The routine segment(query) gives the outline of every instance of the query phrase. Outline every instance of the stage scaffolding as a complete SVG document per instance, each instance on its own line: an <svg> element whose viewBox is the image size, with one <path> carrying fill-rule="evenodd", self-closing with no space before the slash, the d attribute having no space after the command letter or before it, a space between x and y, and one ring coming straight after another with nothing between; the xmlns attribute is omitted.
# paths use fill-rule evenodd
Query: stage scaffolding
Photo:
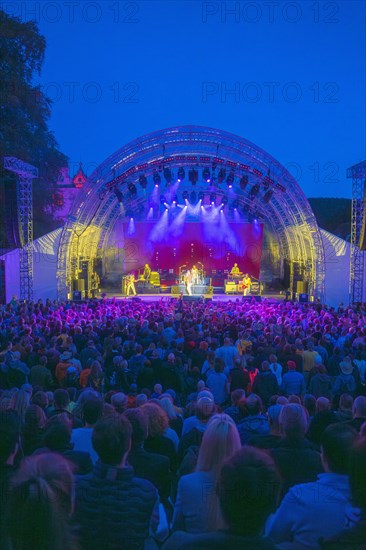
<svg viewBox="0 0 366 550"><path fill-rule="evenodd" d="M60 243L58 263L58 290L60 300L71 296L71 284L78 259L72 257L75 252L74 236L79 227L100 226L100 240L92 247L97 257L101 257L117 218L131 209L135 212L142 211L145 220L150 198L154 189L153 174L157 172L161 175L161 195L167 192L163 175L166 166L175 174L179 168L184 168L187 177L179 184L179 196L185 191L208 194L213 187L218 199L228 194L226 182L218 183L217 174L221 168L226 169L226 176L231 170L235 175L233 188L240 210L266 223L276 237L282 262L281 270L283 275L285 259L289 262L292 278L290 282L291 291L296 294L296 273L305 282L311 299L325 301L325 272L323 244L314 214L302 190L292 175L273 157L246 139L216 129L194 126L184 126L157 131L130 142L108 158L93 172L81 191L63 230ZM213 177L210 183L200 179L193 185L188 179L189 170L194 169L201 173L204 168L209 168ZM146 176L147 185L142 188L138 179L142 173ZM257 197L251 197L251 190L257 183L260 189ZM248 177L249 183L246 187L239 184L243 176ZM272 193L270 201L262 200L269 189ZM135 189L136 193L131 193L131 184Z"/></svg>
<svg viewBox="0 0 366 550"><path fill-rule="evenodd" d="M20 269L20 299L25 300L33 300L33 211L32 180L38 177L38 172L37 168L14 157L4 157L4 168L15 173L17 176L16 191L17 189L17 203L18 223L21 246L19 253Z"/></svg>
<svg viewBox="0 0 366 550"><path fill-rule="evenodd" d="M350 273L349 289L350 303L361 303L363 299L364 267L364 251L359 249L360 239L365 213L365 193L366 171L366 160L347 169L347 178L352 179L352 204L351 227Z"/></svg>

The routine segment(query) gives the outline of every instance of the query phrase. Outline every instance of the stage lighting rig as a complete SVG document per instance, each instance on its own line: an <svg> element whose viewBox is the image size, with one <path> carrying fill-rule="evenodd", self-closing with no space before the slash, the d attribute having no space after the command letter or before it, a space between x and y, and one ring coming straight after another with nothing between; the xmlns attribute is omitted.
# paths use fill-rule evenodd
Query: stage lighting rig
<svg viewBox="0 0 366 550"><path fill-rule="evenodd" d="M203 173L203 179L206 183L210 183L211 179L210 171L209 168L204 168Z"/></svg>
<svg viewBox="0 0 366 550"><path fill-rule="evenodd" d="M226 171L223 167L219 172L217 177L217 181L219 185L220 184L224 181L226 175Z"/></svg>
<svg viewBox="0 0 366 550"><path fill-rule="evenodd" d="M131 195L135 195L137 194L137 190L135 185L133 183L129 183L128 185L128 189Z"/></svg>
<svg viewBox="0 0 366 550"><path fill-rule="evenodd" d="M160 198L160 202L161 204L165 204L167 203L167 199L166 199L165 195L161 195Z"/></svg>
<svg viewBox="0 0 366 550"><path fill-rule="evenodd" d="M225 205L224 206L228 203L228 198L227 196L223 196L221 200L221 205Z"/></svg>
<svg viewBox="0 0 366 550"><path fill-rule="evenodd" d="M148 182L145 174L141 174L139 177L139 183L142 188L142 189L146 189Z"/></svg>
<svg viewBox="0 0 366 550"><path fill-rule="evenodd" d="M116 189L115 187L114 192L117 198L119 203L122 204L123 202L123 194L117 187Z"/></svg>
<svg viewBox="0 0 366 550"><path fill-rule="evenodd" d="M249 179L247 175L243 175L240 180L239 184L241 189L244 190L245 190L246 186L248 185Z"/></svg>
<svg viewBox="0 0 366 550"><path fill-rule="evenodd" d="M190 169L189 172L189 180L193 186L194 185L197 183L198 179L198 171L195 169Z"/></svg>
<svg viewBox="0 0 366 550"><path fill-rule="evenodd" d="M260 188L259 184L255 184L250 191L250 199L252 200L258 195Z"/></svg>
<svg viewBox="0 0 366 550"><path fill-rule="evenodd" d="M198 201L199 199L202 203L204 200L204 192L201 191L198 195Z"/></svg>
<svg viewBox="0 0 366 550"><path fill-rule="evenodd" d="M184 168L180 167L178 170L177 177L177 181L180 183L185 177L185 172Z"/></svg>
<svg viewBox="0 0 366 550"><path fill-rule="evenodd" d="M189 194L187 190L185 190L182 195L184 201L188 200L189 196Z"/></svg>
<svg viewBox="0 0 366 550"><path fill-rule="evenodd" d="M172 180L172 175L171 171L169 167L165 167L163 171L163 174L165 179L168 185L169 184L170 184Z"/></svg>
<svg viewBox="0 0 366 550"><path fill-rule="evenodd" d="M159 187L159 186L161 182L161 177L159 173L155 171L153 174L153 180L155 187Z"/></svg>
<svg viewBox="0 0 366 550"><path fill-rule="evenodd" d="M228 188L231 189L233 186L234 181L235 177L233 172L230 172L226 180Z"/></svg>
<svg viewBox="0 0 366 550"><path fill-rule="evenodd" d="M239 202L238 200L234 200L231 205L231 208L235 210L237 210L239 206Z"/></svg>
<svg viewBox="0 0 366 550"><path fill-rule="evenodd" d="M271 190L266 191L266 192L263 197L263 201L267 204L269 203L273 195L273 190L269 189Z"/></svg>
<svg viewBox="0 0 366 550"><path fill-rule="evenodd" d="M216 193L211 193L210 196L210 202L212 205L215 204L216 198Z"/></svg>

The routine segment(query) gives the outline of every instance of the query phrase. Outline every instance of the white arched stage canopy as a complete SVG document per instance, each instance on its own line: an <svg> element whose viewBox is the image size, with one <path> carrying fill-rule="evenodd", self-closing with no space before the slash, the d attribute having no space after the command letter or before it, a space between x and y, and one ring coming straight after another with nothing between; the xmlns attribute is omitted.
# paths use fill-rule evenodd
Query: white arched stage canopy
<svg viewBox="0 0 366 550"><path fill-rule="evenodd" d="M73 281L77 279L81 260L93 261L102 258L118 219L134 217L145 219L151 213L155 218L184 195L190 200L194 190L193 203L199 197L210 204L212 199L228 211L235 201L235 208L247 222L256 218L262 221L277 243L279 263L279 277L283 277L286 261L289 268L291 291L296 291L295 284L297 280L305 281L309 296L325 300L325 267L323 242L314 214L302 190L288 170L269 154L244 138L217 129L195 126L181 126L155 132L132 141L118 150L104 161L91 175L78 196L61 234L57 266L58 296L62 300L71 296ZM160 200L155 205L150 202L158 185Z"/></svg>

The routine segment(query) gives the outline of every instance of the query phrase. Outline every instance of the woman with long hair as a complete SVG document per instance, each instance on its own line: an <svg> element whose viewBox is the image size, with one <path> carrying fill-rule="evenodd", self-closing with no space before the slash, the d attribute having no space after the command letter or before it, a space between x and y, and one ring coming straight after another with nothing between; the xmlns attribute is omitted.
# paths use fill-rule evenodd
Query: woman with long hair
<svg viewBox="0 0 366 550"><path fill-rule="evenodd" d="M9 406L10 409L15 411L18 415L22 425L24 425L25 419L25 415L31 400L31 394L24 390L20 389L20 390L13 394Z"/></svg>
<svg viewBox="0 0 366 550"><path fill-rule="evenodd" d="M62 550L67 549L74 550L76 546L72 536L69 524L69 519L73 510L73 501L74 487L73 474L69 462L59 455L46 453L44 454L34 455L23 460L17 473L12 480L8 502L5 512L4 531L4 547L13 550Z"/></svg>
<svg viewBox="0 0 366 550"><path fill-rule="evenodd" d="M216 414L210 420L203 437L198 456L195 473L184 476L179 481L173 519L173 530L181 530L193 533L207 532L217 530L222 526L222 522L218 499L216 493L216 483L224 461L241 448L240 436L233 420L227 414Z"/></svg>

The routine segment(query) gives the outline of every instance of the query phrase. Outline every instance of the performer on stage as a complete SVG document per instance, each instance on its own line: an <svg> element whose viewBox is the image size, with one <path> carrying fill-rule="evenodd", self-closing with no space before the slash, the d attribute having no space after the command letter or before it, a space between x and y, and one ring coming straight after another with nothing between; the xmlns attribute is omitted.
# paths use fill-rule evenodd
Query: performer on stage
<svg viewBox="0 0 366 550"><path fill-rule="evenodd" d="M197 265L193 265L191 272L191 281L193 285L199 284L199 271L196 266Z"/></svg>
<svg viewBox="0 0 366 550"><path fill-rule="evenodd" d="M240 270L237 263L234 263L234 265L231 270L230 273L231 276L234 277L239 277L241 274Z"/></svg>
<svg viewBox="0 0 366 550"><path fill-rule="evenodd" d="M244 289L243 294L244 296L248 296L250 292L251 284L252 283L251 279L248 274L245 274L243 279L242 284Z"/></svg>
<svg viewBox="0 0 366 550"><path fill-rule="evenodd" d="M93 271L91 275L91 292L92 298L96 298L95 297L99 290L100 280L100 278L96 271Z"/></svg>
<svg viewBox="0 0 366 550"><path fill-rule="evenodd" d="M128 296L131 294L130 293L135 296L136 296L135 282L135 278L134 273L130 273L132 274L127 275L126 280L126 295Z"/></svg>
<svg viewBox="0 0 366 550"><path fill-rule="evenodd" d="M143 276L144 281L148 283L149 281L150 283L151 269L148 263L146 263L144 267Z"/></svg>
<svg viewBox="0 0 366 550"><path fill-rule="evenodd" d="M187 270L184 276L184 281L188 295L192 295L192 275L190 270Z"/></svg>

